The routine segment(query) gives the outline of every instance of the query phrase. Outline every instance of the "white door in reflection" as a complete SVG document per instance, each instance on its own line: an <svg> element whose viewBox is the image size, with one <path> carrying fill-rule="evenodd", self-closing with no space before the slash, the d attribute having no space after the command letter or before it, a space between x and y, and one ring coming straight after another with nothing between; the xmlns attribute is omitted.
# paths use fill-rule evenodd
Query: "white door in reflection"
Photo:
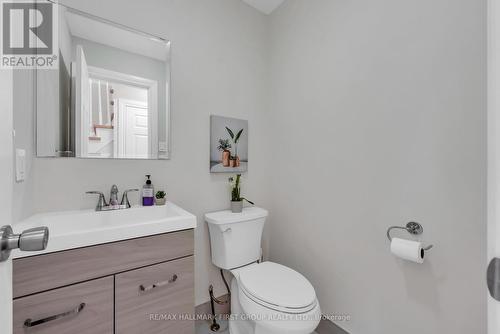
<svg viewBox="0 0 500 334"><path fill-rule="evenodd" d="M119 157L124 158L147 158L150 153L149 143L150 133L148 123L148 108L147 104L140 101L136 101L124 99L118 99L118 147Z"/></svg>
<svg viewBox="0 0 500 334"><path fill-rule="evenodd" d="M81 46L77 46L76 51L76 80L75 84L76 112L76 152L77 156L88 156L88 147L87 138L89 131L90 118L92 110L91 105L91 101L90 78L85 54Z"/></svg>

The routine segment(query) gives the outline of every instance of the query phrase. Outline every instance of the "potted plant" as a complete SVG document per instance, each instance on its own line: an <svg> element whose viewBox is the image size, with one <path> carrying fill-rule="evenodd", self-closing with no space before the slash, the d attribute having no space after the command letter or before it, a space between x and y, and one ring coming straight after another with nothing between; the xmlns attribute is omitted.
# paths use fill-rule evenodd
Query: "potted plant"
<svg viewBox="0 0 500 334"><path fill-rule="evenodd" d="M235 136L234 132L231 129L226 126L226 129L230 136L234 144L234 166L231 167L239 167L240 165L240 159L238 155L238 142L242 134L244 129L240 129L236 134Z"/></svg>
<svg viewBox="0 0 500 334"><path fill-rule="evenodd" d="M231 205L231 211L234 213L241 213L243 208L243 201L246 201L251 204L253 205L255 204L251 201L243 197L241 197L241 193L240 182L241 174L237 174L236 178L232 177L228 178L231 186L231 198L232 196Z"/></svg>
<svg viewBox="0 0 500 334"><path fill-rule="evenodd" d="M155 195L156 199L156 205L165 205L166 201L166 195L165 191L157 191Z"/></svg>
<svg viewBox="0 0 500 334"><path fill-rule="evenodd" d="M224 167L229 167L230 165L230 157L231 153L229 149L231 148L231 144L230 144L228 139L219 139L219 143L218 150L222 152L222 163Z"/></svg>

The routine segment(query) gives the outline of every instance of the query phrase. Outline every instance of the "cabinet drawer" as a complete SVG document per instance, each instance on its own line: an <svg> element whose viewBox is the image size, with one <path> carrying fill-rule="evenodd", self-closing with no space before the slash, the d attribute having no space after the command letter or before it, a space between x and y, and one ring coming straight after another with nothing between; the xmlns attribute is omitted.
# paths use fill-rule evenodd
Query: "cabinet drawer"
<svg viewBox="0 0 500 334"><path fill-rule="evenodd" d="M24 334L28 333L43 334L113 334L113 276L50 291L14 300L14 334ZM31 323L26 320L31 319Z"/></svg>
<svg viewBox="0 0 500 334"><path fill-rule="evenodd" d="M173 316L190 315L194 313L194 263L193 256L132 271L117 275L115 279L115 289L116 297L115 312L116 334L135 334L139 333L156 334L194 334L194 321L174 319Z"/></svg>
<svg viewBox="0 0 500 334"><path fill-rule="evenodd" d="M15 298L93 279L115 274L121 272L194 254L193 230L177 232L87 247L13 260L13 293Z"/></svg>

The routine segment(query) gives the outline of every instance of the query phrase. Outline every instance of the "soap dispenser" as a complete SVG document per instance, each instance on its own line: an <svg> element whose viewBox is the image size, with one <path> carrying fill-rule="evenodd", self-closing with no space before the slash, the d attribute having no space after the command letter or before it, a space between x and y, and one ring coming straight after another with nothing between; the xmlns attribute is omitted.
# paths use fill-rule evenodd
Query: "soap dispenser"
<svg viewBox="0 0 500 334"><path fill-rule="evenodd" d="M142 193L142 202L143 206L153 206L154 204L154 188L150 179L151 175L146 175L147 179L145 185L143 186Z"/></svg>

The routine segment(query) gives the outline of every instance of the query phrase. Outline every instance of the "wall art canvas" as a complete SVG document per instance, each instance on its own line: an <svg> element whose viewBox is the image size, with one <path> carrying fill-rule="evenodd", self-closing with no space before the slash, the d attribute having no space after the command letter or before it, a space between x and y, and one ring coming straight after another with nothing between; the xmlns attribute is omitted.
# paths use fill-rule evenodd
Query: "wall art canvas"
<svg viewBox="0 0 500 334"><path fill-rule="evenodd" d="M239 119L212 115L210 121L211 130L210 147L210 171L214 173L235 173L247 171L248 165L248 121Z"/></svg>

